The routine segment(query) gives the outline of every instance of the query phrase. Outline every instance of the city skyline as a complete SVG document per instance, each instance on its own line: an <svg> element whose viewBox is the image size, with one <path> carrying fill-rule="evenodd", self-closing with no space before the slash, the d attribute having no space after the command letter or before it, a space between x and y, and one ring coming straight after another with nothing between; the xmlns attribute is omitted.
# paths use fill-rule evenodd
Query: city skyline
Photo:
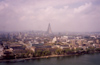
<svg viewBox="0 0 100 65"><path fill-rule="evenodd" d="M0 31L18 31L31 30L35 30L46 31L49 23L52 25L52 31L55 32L86 32L100 32L99 26L100 22L100 15L99 13L100 9L100 5L99 0L69 0L65 1L67 0L60 1L62 0L54 0L56 1L50 0L20 0L16 1L18 0L0 0Z"/></svg>

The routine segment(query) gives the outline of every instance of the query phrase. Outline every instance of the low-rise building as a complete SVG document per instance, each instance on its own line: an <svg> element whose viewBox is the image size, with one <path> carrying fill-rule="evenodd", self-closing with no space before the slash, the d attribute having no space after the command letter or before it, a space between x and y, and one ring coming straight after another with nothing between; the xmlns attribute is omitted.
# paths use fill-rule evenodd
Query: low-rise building
<svg viewBox="0 0 100 65"><path fill-rule="evenodd" d="M0 46L0 56L4 55L3 54L3 48L4 47Z"/></svg>

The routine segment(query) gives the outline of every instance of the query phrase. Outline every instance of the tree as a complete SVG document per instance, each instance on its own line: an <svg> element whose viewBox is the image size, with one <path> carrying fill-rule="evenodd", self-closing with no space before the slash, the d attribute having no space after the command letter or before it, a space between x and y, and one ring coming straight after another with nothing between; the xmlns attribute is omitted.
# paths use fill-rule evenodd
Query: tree
<svg viewBox="0 0 100 65"><path fill-rule="evenodd" d="M62 54L62 50L61 49L57 49L55 52L55 54L59 55Z"/></svg>
<svg viewBox="0 0 100 65"><path fill-rule="evenodd" d="M52 53L48 50L44 50L42 53L42 56L46 56L51 54Z"/></svg>
<svg viewBox="0 0 100 65"><path fill-rule="evenodd" d="M39 57L42 55L42 51L41 50L37 50L34 54L34 56Z"/></svg>

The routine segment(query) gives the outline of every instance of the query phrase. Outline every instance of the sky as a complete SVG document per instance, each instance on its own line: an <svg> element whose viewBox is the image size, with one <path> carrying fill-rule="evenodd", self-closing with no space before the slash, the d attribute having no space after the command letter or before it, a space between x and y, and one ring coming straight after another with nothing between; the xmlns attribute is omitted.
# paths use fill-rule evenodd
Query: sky
<svg viewBox="0 0 100 65"><path fill-rule="evenodd" d="M68 32L66 31L73 32L100 32L100 0L0 0L0 31L18 31L33 30L46 31L49 23L51 24L52 31L55 32Z"/></svg>

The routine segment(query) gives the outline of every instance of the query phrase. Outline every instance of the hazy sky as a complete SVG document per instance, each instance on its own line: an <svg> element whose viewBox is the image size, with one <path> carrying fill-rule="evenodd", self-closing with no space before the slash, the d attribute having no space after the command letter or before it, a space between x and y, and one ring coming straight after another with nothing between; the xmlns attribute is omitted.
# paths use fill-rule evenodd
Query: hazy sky
<svg viewBox="0 0 100 65"><path fill-rule="evenodd" d="M52 31L59 31L64 32L68 31L73 32L96 32L100 31L100 0L0 0L0 31L13 31L30 30L41 30L46 31L49 23L51 24Z"/></svg>

